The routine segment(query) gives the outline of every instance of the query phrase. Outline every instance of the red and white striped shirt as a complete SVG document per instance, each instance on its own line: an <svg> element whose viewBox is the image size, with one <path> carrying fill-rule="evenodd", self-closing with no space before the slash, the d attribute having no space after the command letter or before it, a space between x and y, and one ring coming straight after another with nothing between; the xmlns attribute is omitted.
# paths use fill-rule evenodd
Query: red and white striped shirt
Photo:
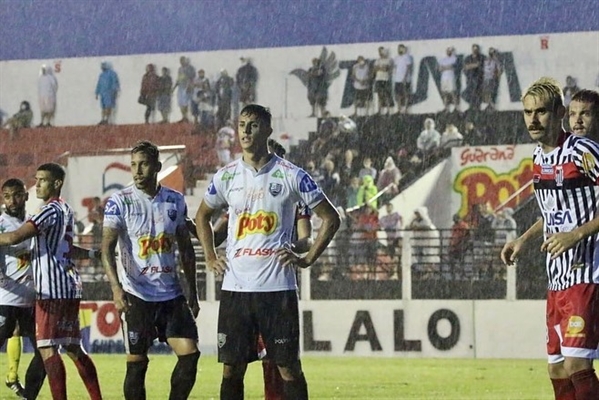
<svg viewBox="0 0 599 400"><path fill-rule="evenodd" d="M37 299L80 299L82 286L80 278L71 257L73 238L74 215L70 206L61 199L56 198L50 200L47 204L43 205L38 213L31 217L28 222L33 224L38 232L33 241L32 256L32 264Z"/></svg>
<svg viewBox="0 0 599 400"><path fill-rule="evenodd" d="M562 144L547 154L538 145L533 154L533 179L535 195L543 216L545 238L554 233L571 231L596 217L599 198L599 145L589 139L569 134L562 133ZM548 253L546 259L547 275L549 280L548 289L553 290L561 290L582 283L599 283L599 234L594 234L584 239L553 261Z"/></svg>

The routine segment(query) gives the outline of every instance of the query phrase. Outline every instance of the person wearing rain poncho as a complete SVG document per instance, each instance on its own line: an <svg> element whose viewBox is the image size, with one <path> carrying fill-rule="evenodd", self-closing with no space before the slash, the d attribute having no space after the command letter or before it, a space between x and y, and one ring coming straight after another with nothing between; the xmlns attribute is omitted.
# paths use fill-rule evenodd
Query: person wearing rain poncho
<svg viewBox="0 0 599 400"><path fill-rule="evenodd" d="M362 179L362 184L358 190L357 199L358 205L361 206L365 204L372 208L376 210L377 208L377 201L376 197L378 193L378 189L374 183L373 177L369 175L365 175Z"/></svg>
<svg viewBox="0 0 599 400"><path fill-rule="evenodd" d="M412 259L417 271L422 273L422 279L439 278L435 273L438 269L440 261L440 237L439 232L436 227L432 222L428 214L428 207L422 206L415 209L414 216L407 229L413 231L412 236Z"/></svg>
<svg viewBox="0 0 599 400"><path fill-rule="evenodd" d="M377 187L379 192L385 190L385 193L381 195L380 203L386 203L392 199L395 195L399 193L399 183L402 177L401 172L394 162L393 158L390 156L385 159L384 168L380 171L378 180L377 181Z"/></svg>
<svg viewBox="0 0 599 400"><path fill-rule="evenodd" d="M102 111L102 117L100 125L108 124L110 120L113 110L116 106L116 101L117 95L120 89L120 85L118 76L112 68L112 65L108 62L105 61L101 63L101 69L102 71L99 76L95 92L96 99L100 98Z"/></svg>
<svg viewBox="0 0 599 400"><path fill-rule="evenodd" d="M38 82L38 97L41 115L41 121L38 127L51 126L51 122L54 117L56 106L56 99L58 87L58 83L56 78L53 73L53 67L42 65Z"/></svg>

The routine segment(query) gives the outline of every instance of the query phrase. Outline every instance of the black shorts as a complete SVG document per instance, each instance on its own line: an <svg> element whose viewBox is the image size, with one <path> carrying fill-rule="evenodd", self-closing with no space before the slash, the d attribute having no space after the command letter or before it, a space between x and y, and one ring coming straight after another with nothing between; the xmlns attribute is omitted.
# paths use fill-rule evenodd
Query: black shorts
<svg viewBox="0 0 599 400"><path fill-rule="evenodd" d="M4 322L0 326L0 340L5 340L13 336L14 329L18 323L20 334L21 336L33 338L35 337L35 318L34 307L21 307L5 305L0 305L0 319L4 319Z"/></svg>
<svg viewBox="0 0 599 400"><path fill-rule="evenodd" d="M125 293L129 304L129 308L126 313L121 316L125 347L127 354L141 355L146 353L156 338L165 343L168 338L186 338L198 341L197 327L191 311L184 296L180 296L171 300L160 302L147 302L129 293Z"/></svg>
<svg viewBox="0 0 599 400"><path fill-rule="evenodd" d="M401 97L405 98L409 95L410 87L410 83L404 82L396 82L395 85L395 93L396 97Z"/></svg>
<svg viewBox="0 0 599 400"><path fill-rule="evenodd" d="M299 360L299 340L300 330L297 291L264 292L240 292L222 291L219 309L217 342L218 346L218 361L227 364L240 364L247 363L257 360L257 338L261 335L269 358L279 365L289 365Z"/></svg>

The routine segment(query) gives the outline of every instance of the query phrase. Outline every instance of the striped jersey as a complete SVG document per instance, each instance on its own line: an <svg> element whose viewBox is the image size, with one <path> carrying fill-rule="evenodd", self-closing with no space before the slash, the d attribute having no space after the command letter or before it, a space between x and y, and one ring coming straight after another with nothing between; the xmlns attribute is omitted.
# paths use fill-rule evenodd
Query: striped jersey
<svg viewBox="0 0 599 400"><path fill-rule="evenodd" d="M35 299L35 292L31 264L31 240L29 239L11 246L0 246L0 305L4 305L20 307L33 307ZM24 222L18 218L6 214L0 215L0 233L9 232L17 230Z"/></svg>
<svg viewBox="0 0 599 400"><path fill-rule="evenodd" d="M297 290L297 281L294 268L283 268L275 254L276 250L292 242L295 232L296 209L300 201L312 209L326 198L324 193L307 173L293 164L273 154L270 161L258 171L240 159L236 160L222 168L214 175L203 199L207 205L214 209L229 207L228 237L226 250L228 268L224 274L222 290L244 292L266 292L292 290Z"/></svg>
<svg viewBox="0 0 599 400"><path fill-rule="evenodd" d="M32 263L37 299L80 299L82 295L82 286L80 277L71 257L74 233L74 214L70 206L61 199L54 198L42 206L39 212L31 217L27 222L34 224L38 234L33 238L32 253Z"/></svg>
<svg viewBox="0 0 599 400"><path fill-rule="evenodd" d="M183 294L177 271L177 229L186 229L187 207L182 194L172 189L161 186L155 196L151 197L133 185L114 193L107 202L104 212L104 226L118 231L118 240L123 268L118 271L123 290L146 301L155 302L171 300Z"/></svg>
<svg viewBox="0 0 599 400"><path fill-rule="evenodd" d="M562 144L548 153L544 153L540 145L535 149L533 155L533 180L535 195L543 216L545 240L553 233L571 231L596 217L599 196L599 145L589 139L569 134L562 133ZM546 270L549 281L548 288L552 290L561 290L580 283L599 283L599 235L595 234L586 238L554 260L547 253L546 260Z"/></svg>

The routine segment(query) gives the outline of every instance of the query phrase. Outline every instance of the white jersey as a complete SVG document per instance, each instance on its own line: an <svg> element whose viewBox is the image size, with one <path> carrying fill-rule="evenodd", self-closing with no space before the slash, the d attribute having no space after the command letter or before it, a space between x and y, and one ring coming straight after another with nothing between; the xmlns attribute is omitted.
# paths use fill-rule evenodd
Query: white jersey
<svg viewBox="0 0 599 400"><path fill-rule="evenodd" d="M31 264L31 240L26 240L18 244L10 246L4 246L0 247L0 305L4 305L20 307L33 307L35 300L35 292ZM17 218L6 214L0 215L0 233L9 232L17 230L24 222Z"/></svg>
<svg viewBox="0 0 599 400"><path fill-rule="evenodd" d="M283 267L275 254L276 250L292 242L295 230L296 208L300 200L312 209L326 198L324 193L306 172L293 164L273 154L271 160L258 171L239 159L220 169L213 177L204 198L207 205L215 210L229 206L228 238L226 251L228 268L225 273L222 286L223 290L242 292L271 292L297 289L297 282L294 268Z"/></svg>
<svg viewBox="0 0 599 400"><path fill-rule="evenodd" d="M119 270L119 279L125 291L146 301L155 302L171 300L184 294L177 274L177 251L176 233L179 228L186 227L187 208L182 194L174 190L161 186L154 197L149 196L132 185L113 194L107 202L104 212L104 227L118 230L120 251L123 268Z"/></svg>

